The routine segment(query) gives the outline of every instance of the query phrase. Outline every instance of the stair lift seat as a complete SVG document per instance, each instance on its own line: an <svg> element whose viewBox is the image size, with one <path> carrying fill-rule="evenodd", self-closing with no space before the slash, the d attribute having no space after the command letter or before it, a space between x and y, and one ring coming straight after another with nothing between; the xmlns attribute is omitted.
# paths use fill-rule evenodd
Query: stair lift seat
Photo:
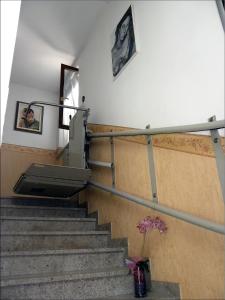
<svg viewBox="0 0 225 300"><path fill-rule="evenodd" d="M86 187L87 181L91 175L91 169L86 169L71 167L50 165L36 164L32 164L25 173L21 175L14 188L14 192L20 194L24 194L41 196L58 197L70 197L81 190Z"/></svg>

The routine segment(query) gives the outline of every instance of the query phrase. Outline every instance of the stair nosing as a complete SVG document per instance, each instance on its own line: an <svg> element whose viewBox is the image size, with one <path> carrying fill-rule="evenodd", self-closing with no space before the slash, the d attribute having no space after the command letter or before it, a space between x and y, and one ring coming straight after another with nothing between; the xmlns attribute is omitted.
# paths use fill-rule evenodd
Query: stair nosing
<svg viewBox="0 0 225 300"><path fill-rule="evenodd" d="M44 236L55 236L60 235L58 236L73 235L108 235L112 234L108 231L99 231L93 230L91 231L29 231L19 232L21 231L15 232L17 231L7 232L1 231L1 235L4 236L30 236L34 235L35 236L39 235Z"/></svg>
<svg viewBox="0 0 225 300"><path fill-rule="evenodd" d="M1 278L1 288L5 287L23 285L40 284L64 281L73 281L93 279L102 278L106 278L124 276L128 275L129 271L127 267L119 267L117 268L111 269L113 268L100 270L85 271L77 273L76 271L70 272L65 272L58 274L48 273L42 274L44 273L32 275L20 275L12 277L13 276L6 276Z"/></svg>
<svg viewBox="0 0 225 300"><path fill-rule="evenodd" d="M55 255L65 255L74 254L78 255L83 254L88 254L107 253L111 253L124 252L126 248L119 247L115 248L111 247L106 247L104 248L94 248L74 249L68 249L44 250L40 250L20 251L9 251L11 252L5 251L0 253L1 258L2 257L6 257L25 256L42 256L50 255L48 256Z"/></svg>
<svg viewBox="0 0 225 300"><path fill-rule="evenodd" d="M82 222L96 222L96 219L94 218L84 218L86 217L80 218L76 218L67 217L69 218L51 217L29 217L11 216L2 216L1 215L0 220L17 220L21 221L25 220L34 221L54 221L65 222L63 221L70 222L75 222L73 221Z"/></svg>
<svg viewBox="0 0 225 300"><path fill-rule="evenodd" d="M58 210L73 211L86 210L86 208L81 208L83 207L79 208L80 207L76 208L60 207L52 207L40 206L36 206L30 205L32 206L20 205L0 205L0 209L5 208L22 209L35 209L33 208L37 209L50 210Z"/></svg>

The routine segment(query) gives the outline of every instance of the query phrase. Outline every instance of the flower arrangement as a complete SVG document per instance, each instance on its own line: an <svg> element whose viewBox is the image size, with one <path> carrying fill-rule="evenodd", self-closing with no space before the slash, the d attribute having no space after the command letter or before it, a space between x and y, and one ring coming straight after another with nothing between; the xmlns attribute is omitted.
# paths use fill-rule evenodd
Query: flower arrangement
<svg viewBox="0 0 225 300"><path fill-rule="evenodd" d="M140 233L144 234L144 238L142 248L141 254L143 254L143 253L145 242L147 232L148 232L154 229L158 229L161 234L166 232L167 231L167 227L164 221L162 220L158 217L152 218L149 216L146 217L138 223L137 228L138 228ZM135 267L136 267L137 263L146 261L147 260L142 258L144 257L140 256L141 257L135 256L137 257L133 257L130 259L126 259L126 263L128 267L131 270L132 274Z"/></svg>
<svg viewBox="0 0 225 300"><path fill-rule="evenodd" d="M126 264L130 270L134 277L134 281L135 295L137 297L143 297L146 295L146 291L151 289L151 281L149 267L149 259L141 256L142 257L132 257L129 259L125 260ZM158 229L161 234L166 232L167 231L167 227L164 221L162 221L159 217L151 218L149 215L142 220L138 223L137 228L138 228L140 233L144 234L143 244L142 246L141 255L143 255L143 253L145 242L147 232L148 232L154 229ZM145 275L146 272L149 273L149 276ZM146 281L148 278L149 277L149 281Z"/></svg>
<svg viewBox="0 0 225 300"><path fill-rule="evenodd" d="M158 229L158 230L160 233L161 234L166 232L167 231L167 227L164 221L162 220L158 217L150 218L152 217L148 216L146 217L138 223L137 228L138 228L140 233L144 234L144 237L142 246L141 255L143 255L144 249L145 244L146 236L148 232L153 230L154 229Z"/></svg>
<svg viewBox="0 0 225 300"><path fill-rule="evenodd" d="M158 217L152 218L149 216L148 216L142 220L138 223L137 228L138 228L140 233L144 233L144 234L151 230L156 229L158 229L160 233L164 233L168 230L167 229L165 222L163 221Z"/></svg>

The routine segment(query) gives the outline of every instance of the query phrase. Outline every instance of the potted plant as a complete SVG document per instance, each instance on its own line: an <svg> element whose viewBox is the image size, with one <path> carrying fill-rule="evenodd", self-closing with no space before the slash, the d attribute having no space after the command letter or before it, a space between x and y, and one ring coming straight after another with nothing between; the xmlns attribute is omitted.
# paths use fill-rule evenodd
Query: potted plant
<svg viewBox="0 0 225 300"><path fill-rule="evenodd" d="M145 297L147 292L147 290L151 290L151 283L149 267L149 259L143 256L146 239L147 233L152 231L154 229L158 229L161 234L166 232L167 228L165 222L158 217L151 218L149 215L142 220L138 223L137 227L140 233L143 234L143 240L141 252L141 256L139 257L132 257L128 259L126 259L126 263L128 267L131 271L134 277L134 285L135 297L139 298L141 297ZM150 280L145 280L148 279Z"/></svg>

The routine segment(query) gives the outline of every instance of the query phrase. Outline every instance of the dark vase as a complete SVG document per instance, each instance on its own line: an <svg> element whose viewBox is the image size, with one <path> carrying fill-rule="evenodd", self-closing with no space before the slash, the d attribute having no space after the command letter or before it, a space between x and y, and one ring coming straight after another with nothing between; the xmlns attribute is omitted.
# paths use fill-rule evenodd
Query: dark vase
<svg viewBox="0 0 225 300"><path fill-rule="evenodd" d="M146 288L147 292L150 292L152 290L151 275L149 261L148 257L147 259L144 260L145 266L144 271L146 284Z"/></svg>
<svg viewBox="0 0 225 300"><path fill-rule="evenodd" d="M134 279L134 284L135 296L136 298L140 298L145 297L147 292L146 291L146 286L145 273L145 269L143 267L142 263L137 263L133 273Z"/></svg>

